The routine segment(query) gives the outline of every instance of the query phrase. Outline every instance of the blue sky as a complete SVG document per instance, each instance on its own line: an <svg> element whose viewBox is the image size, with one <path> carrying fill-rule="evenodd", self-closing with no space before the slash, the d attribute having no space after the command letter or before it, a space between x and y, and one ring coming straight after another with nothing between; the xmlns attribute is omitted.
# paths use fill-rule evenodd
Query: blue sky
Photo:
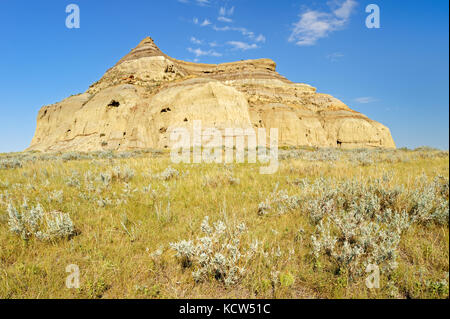
<svg viewBox="0 0 450 319"><path fill-rule="evenodd" d="M146 36L151 36L163 52L175 58L206 63L216 63L255 58L271 58L277 62L278 72L295 82L307 83L342 100L352 108L390 127L397 146L414 148L423 145L449 149L449 1L335 0L324 1L188 0L129 0L125 1L59 0L34 1L22 0L1 0L0 5L0 109L0 152L20 151L28 146L34 134L37 112L42 106L57 102L71 95L83 92ZM365 24L366 16L365 8L370 2L380 6L381 29L368 29ZM80 7L81 24L79 29L66 29L66 6L72 2Z"/></svg>

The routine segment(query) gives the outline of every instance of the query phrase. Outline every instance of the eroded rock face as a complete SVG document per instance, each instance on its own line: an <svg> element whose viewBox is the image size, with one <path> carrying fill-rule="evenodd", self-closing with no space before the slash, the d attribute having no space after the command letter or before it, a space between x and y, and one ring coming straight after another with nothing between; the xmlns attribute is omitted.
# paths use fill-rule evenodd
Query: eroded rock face
<svg viewBox="0 0 450 319"><path fill-rule="evenodd" d="M317 93L315 88L305 84L293 83L277 73L275 62L268 59L252 60L215 65L190 63L171 58L160 51L151 38L146 38L133 50L121 60L83 94L70 97L56 104L44 107L38 112L36 133L28 150L51 151L125 150L145 148L169 148L171 144L169 137L171 128L182 127L192 130L193 120L201 120L204 128L217 128L221 130L228 128L279 128L279 146L308 146L354 148L371 147L396 148L388 128L351 109L343 103L329 95Z"/></svg>

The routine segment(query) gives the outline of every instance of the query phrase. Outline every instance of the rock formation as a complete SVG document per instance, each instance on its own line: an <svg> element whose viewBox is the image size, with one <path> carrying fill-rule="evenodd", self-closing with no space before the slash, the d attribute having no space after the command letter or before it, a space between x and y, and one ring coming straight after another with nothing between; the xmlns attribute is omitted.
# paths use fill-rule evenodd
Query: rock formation
<svg viewBox="0 0 450 319"><path fill-rule="evenodd" d="M293 83L276 72L276 63L268 59L252 60L214 65L190 63L174 59L161 52L151 38L146 38L83 94L72 96L56 104L43 107L38 113L36 133L28 150L51 151L73 151L124 150L150 148L170 148L170 128L183 127L191 129L193 120L202 120L202 127L229 128L279 128L279 146L308 146L354 148L373 147L396 148L388 128L351 109L339 100L329 95L318 93L310 85Z"/></svg>

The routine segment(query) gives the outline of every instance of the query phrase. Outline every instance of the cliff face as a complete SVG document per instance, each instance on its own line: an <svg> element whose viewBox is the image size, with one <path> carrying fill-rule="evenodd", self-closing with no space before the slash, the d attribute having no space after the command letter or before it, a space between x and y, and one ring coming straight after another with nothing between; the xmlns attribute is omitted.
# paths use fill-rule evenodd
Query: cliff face
<svg viewBox="0 0 450 319"><path fill-rule="evenodd" d="M293 83L277 73L275 62L268 59L252 60L215 65L190 63L174 59L161 52L151 38L146 38L83 94L70 97L56 104L44 107L38 112L36 133L28 150L53 151L65 151L126 150L144 148L170 148L170 128L183 127L191 129L193 120L202 120L202 127L229 128L279 128L279 146L309 146L350 148L371 147L396 148L388 128L351 109L343 103L329 95L317 93L315 88L305 84Z"/></svg>

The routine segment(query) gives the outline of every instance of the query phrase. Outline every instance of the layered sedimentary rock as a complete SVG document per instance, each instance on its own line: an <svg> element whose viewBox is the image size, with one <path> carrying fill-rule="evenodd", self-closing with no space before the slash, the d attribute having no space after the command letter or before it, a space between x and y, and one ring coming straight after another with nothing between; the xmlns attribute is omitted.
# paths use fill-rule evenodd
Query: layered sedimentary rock
<svg viewBox="0 0 450 319"><path fill-rule="evenodd" d="M28 150L53 151L124 150L150 148L169 148L171 144L169 136L172 128L184 127L191 131L193 121L200 120L204 128L216 128L220 130L227 128L279 128L279 146L308 146L354 148L371 147L396 148L388 128L351 109L339 100L329 95L317 93L316 89L306 84L293 83L277 73L275 62L268 59L252 60L214 65L192 63L176 60L162 53L151 38L146 38L83 94L72 96L56 104L43 107L38 113L36 133Z"/></svg>

